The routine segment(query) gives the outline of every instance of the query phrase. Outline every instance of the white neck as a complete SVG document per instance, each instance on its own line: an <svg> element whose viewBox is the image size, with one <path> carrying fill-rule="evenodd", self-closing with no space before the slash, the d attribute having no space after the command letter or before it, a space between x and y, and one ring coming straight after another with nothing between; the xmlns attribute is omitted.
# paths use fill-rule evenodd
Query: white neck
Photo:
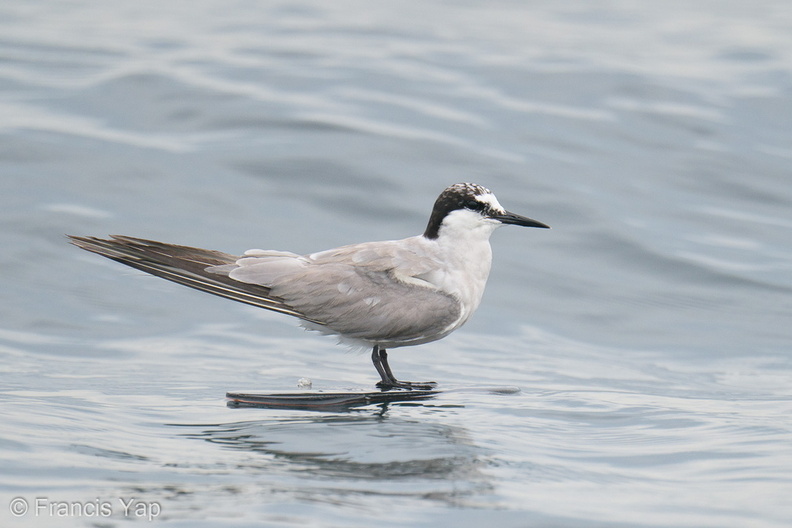
<svg viewBox="0 0 792 528"><path fill-rule="evenodd" d="M464 323L477 308L482 297L490 270L492 256L489 239L493 231L502 225L499 221L484 218L476 212L461 209L451 212L443 221L437 239L431 241L435 246L441 260L445 265L444 269L426 278L440 289L458 298L462 306L462 315L455 328Z"/></svg>

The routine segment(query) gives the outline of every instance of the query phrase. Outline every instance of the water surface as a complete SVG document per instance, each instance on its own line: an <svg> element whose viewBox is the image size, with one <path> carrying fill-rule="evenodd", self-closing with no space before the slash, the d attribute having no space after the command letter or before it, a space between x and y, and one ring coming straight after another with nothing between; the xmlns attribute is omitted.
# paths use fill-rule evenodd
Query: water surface
<svg viewBox="0 0 792 528"><path fill-rule="evenodd" d="M366 2L270 2L114 3L33 1L0 6L0 370L0 509L3 526L120 526L132 517L172 526L356 526L787 527L792 517L791 271L792 10L782 1L638 3L409 2L379 7ZM404 379L436 379L445 387L519 386L519 395L453 392L431 401L326 413L227 408L226 390L293 390L300 377L312 378L316 390L368 388L377 378L367 358L300 330L290 320L163 282L70 247L63 234L126 234L238 253L253 247L309 252L354 242L410 236L422 231L437 193L457 181L474 181L492 188L506 208L549 223L552 231L506 228L493 235L494 267L482 306L467 326L443 341L393 352L391 365ZM15 497L28 502L28 513L14 517ZM59 503L84 508L58 516Z"/></svg>

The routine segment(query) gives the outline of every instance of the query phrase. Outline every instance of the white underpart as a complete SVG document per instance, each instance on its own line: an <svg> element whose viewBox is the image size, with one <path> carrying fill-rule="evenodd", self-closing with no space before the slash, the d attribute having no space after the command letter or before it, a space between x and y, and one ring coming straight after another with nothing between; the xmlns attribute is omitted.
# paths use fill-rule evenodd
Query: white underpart
<svg viewBox="0 0 792 528"><path fill-rule="evenodd" d="M484 292L491 266L492 255L489 239L493 231L504 224L467 209L460 209L451 212L443 221L437 239L431 240L424 238L425 243L434 246L432 249L444 264L443 268L418 277L442 291L452 295L459 300L461 310L460 317L444 331L446 335L466 322L478 307ZM504 210L492 194L477 197L487 203L495 210Z"/></svg>

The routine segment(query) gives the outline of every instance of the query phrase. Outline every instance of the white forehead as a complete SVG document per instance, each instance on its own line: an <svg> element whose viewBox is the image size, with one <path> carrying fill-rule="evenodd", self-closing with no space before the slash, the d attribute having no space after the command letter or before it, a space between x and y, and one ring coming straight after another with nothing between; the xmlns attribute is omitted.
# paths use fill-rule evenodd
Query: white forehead
<svg viewBox="0 0 792 528"><path fill-rule="evenodd" d="M494 194L487 192L476 196L476 200L485 203L493 210L501 212L505 210L498 201Z"/></svg>

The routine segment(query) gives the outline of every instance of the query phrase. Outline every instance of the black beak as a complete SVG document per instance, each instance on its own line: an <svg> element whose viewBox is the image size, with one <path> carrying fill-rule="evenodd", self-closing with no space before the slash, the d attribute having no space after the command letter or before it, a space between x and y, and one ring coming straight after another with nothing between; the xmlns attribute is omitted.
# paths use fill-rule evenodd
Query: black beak
<svg viewBox="0 0 792 528"><path fill-rule="evenodd" d="M545 228L550 228L550 226L536 220L506 211L504 213L492 215L491 218L495 219L504 224L508 224L528 227Z"/></svg>

